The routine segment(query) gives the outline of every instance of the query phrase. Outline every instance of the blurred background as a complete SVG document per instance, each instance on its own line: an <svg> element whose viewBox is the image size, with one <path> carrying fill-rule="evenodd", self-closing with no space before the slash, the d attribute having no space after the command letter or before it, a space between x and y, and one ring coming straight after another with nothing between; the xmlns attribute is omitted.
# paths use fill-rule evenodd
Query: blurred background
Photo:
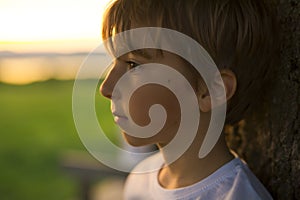
<svg viewBox="0 0 300 200"><path fill-rule="evenodd" d="M107 187L113 186L114 195L122 188L124 174L118 174L102 166L87 153L79 138L74 125L72 114L72 92L74 80L78 69L88 53L98 46L101 42L100 30L103 12L109 0L78 0L74 1L68 0L0 0L0 130L1 134L0 145L0 200L33 200L37 199L50 200L103 199L118 199L115 195L103 197L101 192L108 193ZM106 130L112 140L118 141L116 134L117 128L113 125L113 121L109 111L109 102L105 101L95 90L96 102L103 102L95 105L97 110L100 110L106 120L101 124ZM99 178L95 178L99 171L105 176ZM99 63L95 63L95 67L104 67ZM109 179L104 178L107 174Z"/></svg>

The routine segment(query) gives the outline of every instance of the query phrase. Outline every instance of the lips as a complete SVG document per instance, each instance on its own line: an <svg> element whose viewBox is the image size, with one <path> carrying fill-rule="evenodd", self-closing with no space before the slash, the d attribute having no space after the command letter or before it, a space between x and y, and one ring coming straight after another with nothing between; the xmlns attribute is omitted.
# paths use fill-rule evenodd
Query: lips
<svg viewBox="0 0 300 200"><path fill-rule="evenodd" d="M112 111L112 115L113 113L115 123L119 125L120 126L125 123L127 123L125 122L129 119L123 114L118 113L120 112Z"/></svg>
<svg viewBox="0 0 300 200"><path fill-rule="evenodd" d="M116 112L112 112L113 116L115 117L127 119L127 117L121 114L119 114Z"/></svg>
<svg viewBox="0 0 300 200"><path fill-rule="evenodd" d="M120 111L123 109L119 109L120 107L117 109L116 102L113 102L112 100L111 105L111 110L114 117L114 121L119 125L120 125L120 122L125 120L129 120L128 119L125 114L122 113L125 113Z"/></svg>

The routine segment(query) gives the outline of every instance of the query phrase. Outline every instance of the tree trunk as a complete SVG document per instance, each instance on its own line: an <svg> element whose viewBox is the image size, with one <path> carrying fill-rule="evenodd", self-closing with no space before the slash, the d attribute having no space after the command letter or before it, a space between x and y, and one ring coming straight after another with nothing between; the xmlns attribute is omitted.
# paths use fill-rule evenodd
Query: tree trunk
<svg viewBox="0 0 300 200"><path fill-rule="evenodd" d="M300 199L300 48L300 0L277 0L276 4L281 26L281 38L282 42L281 49L281 65L279 71L279 80L274 80L274 82L279 82L279 87L276 88L276 94L273 98L272 107L269 118L269 129L256 127L249 121L242 121L239 125L228 137L229 146L245 159L252 170L267 188L275 199L285 200L292 199Z"/></svg>

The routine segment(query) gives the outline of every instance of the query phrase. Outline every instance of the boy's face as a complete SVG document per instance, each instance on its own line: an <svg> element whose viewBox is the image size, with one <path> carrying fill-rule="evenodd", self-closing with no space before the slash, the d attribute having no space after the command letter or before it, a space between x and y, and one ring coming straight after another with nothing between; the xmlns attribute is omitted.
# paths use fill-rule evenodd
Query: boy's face
<svg viewBox="0 0 300 200"><path fill-rule="evenodd" d="M197 75L190 65L178 56L168 52L163 52L163 54L159 54L156 50L148 49L142 53L138 51L126 54L116 59L111 70L105 79L101 86L100 91L103 95L111 100L111 108L115 121L122 129L122 125L128 123L128 118L124 111L126 106L122 98L122 94L127 91L119 91L118 87L115 87L117 82L124 74L130 70L131 73L135 73L131 77L130 84L133 88L139 78L139 74L144 69L139 65L150 63L159 63L170 67L181 73L190 83L192 87L196 90L197 82ZM149 110L152 105L157 104L163 106L167 114L167 119L163 128L160 132L153 136L148 138L143 138L143 133L134 133L141 135L141 138L137 137L134 137L123 131L124 136L128 143L134 146L141 146L151 144L156 144L165 145L170 142L177 132L180 122L180 105L175 95L170 90L163 86L156 84L149 84L140 87L134 92L129 101L129 112L131 117L136 124L140 126L145 126L150 123ZM178 89L184 90L185 85L177 85ZM177 83L169 83L173 85ZM113 89L115 94L113 97ZM156 66L154 65L154 71Z"/></svg>

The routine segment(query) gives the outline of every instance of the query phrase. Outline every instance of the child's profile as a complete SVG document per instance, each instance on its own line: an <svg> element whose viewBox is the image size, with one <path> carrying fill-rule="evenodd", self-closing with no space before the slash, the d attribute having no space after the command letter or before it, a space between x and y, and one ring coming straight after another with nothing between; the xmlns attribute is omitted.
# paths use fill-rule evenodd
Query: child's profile
<svg viewBox="0 0 300 200"><path fill-rule="evenodd" d="M150 123L149 110L152 105L157 104L163 106L167 115L167 119L162 129L156 134L150 137L137 137L123 130L122 133L126 141L133 146L157 145L160 152L142 161L135 169L141 169L153 165L161 165L160 169L152 172L144 173L131 173L126 181L124 199L261 199L272 199L272 197L243 161L234 154L227 146L223 132L212 150L203 158L199 158L199 152L210 123L212 108L212 97L203 78L188 61L173 53L159 49L146 48L127 53L115 58L114 62L100 89L101 94L111 100L111 107L115 121L121 128L129 118L140 126L146 126ZM241 120L248 114L254 111L260 103L260 99L256 96L264 91L272 73L271 66L275 40L272 36L275 27L272 15L262 0L247 0L243 1L229 0L117 0L112 2L106 11L103 22L102 33L103 39L112 41L108 48L111 52L119 50L113 39L116 34L132 29L144 27L159 27L178 31L194 39L208 52L218 68L223 83L227 108L225 122L227 124L234 124ZM140 77L138 72L144 68L140 65L145 65L155 72L157 66L151 66L151 63L158 63L169 67L178 72L187 80L195 94L201 118L195 138L187 150L177 159L173 162L167 162L171 155L163 148L173 140L181 121L181 112L179 103L173 92L164 87L157 84L149 84L137 89L131 97L129 103L129 112L124 112L124 91L119 91L117 97L113 91L118 91L116 85L123 75L129 71L136 72L132 77L132 88ZM179 89L185 90L187 85L181 85Z"/></svg>

